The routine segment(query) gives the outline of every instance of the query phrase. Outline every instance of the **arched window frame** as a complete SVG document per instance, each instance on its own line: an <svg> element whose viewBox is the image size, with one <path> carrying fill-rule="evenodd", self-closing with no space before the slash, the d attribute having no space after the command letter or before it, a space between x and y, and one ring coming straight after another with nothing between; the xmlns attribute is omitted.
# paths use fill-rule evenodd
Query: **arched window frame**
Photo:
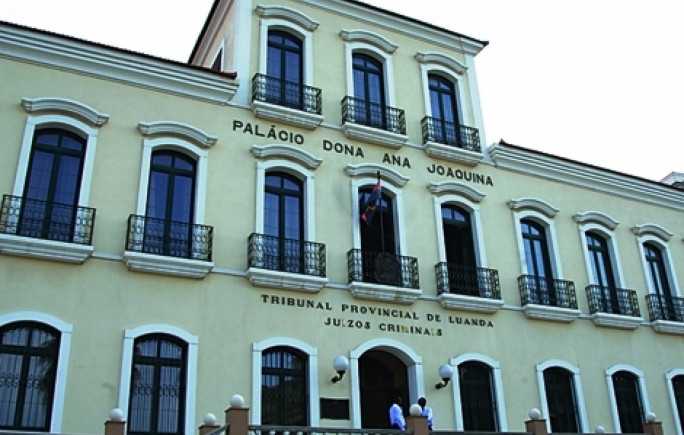
<svg viewBox="0 0 684 435"><path fill-rule="evenodd" d="M459 73L455 70L436 63L429 62L420 64L421 77L423 86L423 97L426 116L433 116L432 111L432 106L430 96L429 77L432 75L440 76L453 84L454 88L454 97L459 120L462 125L472 125L473 123L469 111L465 110L467 102L465 98L463 89L465 80L463 76L463 72Z"/></svg>
<svg viewBox="0 0 684 435"><path fill-rule="evenodd" d="M308 365L309 410L310 426L316 427L320 425L320 413L318 381L318 349L300 340L288 337L273 337L258 342L254 342L252 348L252 393L251 424L257 425L261 424L261 389L262 355L265 350L275 347L290 347L298 350L308 356Z"/></svg>
<svg viewBox="0 0 684 435"><path fill-rule="evenodd" d="M592 222L589 222L578 225L580 241L584 255L585 265L587 276L587 282L591 284L596 284L593 276L591 260L586 239L587 233L596 233L602 237L606 242L610 259L611 265L614 275L615 283L616 287L621 288L625 287L625 282L624 275L619 256L619 252L617 239L614 230L600 224Z"/></svg>
<svg viewBox="0 0 684 435"><path fill-rule="evenodd" d="M45 324L59 331L60 335L60 346L57 359L57 366L50 427L49 433L61 433L62 429L62 422L64 414L64 407L70 349L73 326L53 316L39 312L27 311L21 311L0 315L0 327L15 322L32 322Z"/></svg>
<svg viewBox="0 0 684 435"><path fill-rule="evenodd" d="M521 222L524 220L531 220L542 226L546 233L547 250L548 249L553 276L556 279L563 279L562 264L560 260L560 252L557 242L557 238L554 221L545 215L535 210L521 210L513 213L516 236L518 247L518 251L522 274L528 274L522 232Z"/></svg>
<svg viewBox="0 0 684 435"><path fill-rule="evenodd" d="M615 391L612 378L615 373L621 371L626 371L634 374L637 378L639 386L639 392L641 401L643 408L643 419L651 410L648 398L645 379L642 371L632 366L623 364L617 364L605 370L605 374L609 395L614 427L616 433L621 432L621 428L615 395Z"/></svg>
<svg viewBox="0 0 684 435"><path fill-rule="evenodd" d="M561 360L556 359L552 359L536 365L536 370L537 382L542 410L542 416L546 417L547 432L551 432L551 425L549 417L549 413L544 376L544 371L549 368L558 367L566 370L572 374L574 391L575 396L577 401L576 405L579 416L580 432L589 432L586 407L581 380L580 372L579 368Z"/></svg>
<svg viewBox="0 0 684 435"><path fill-rule="evenodd" d="M465 197L454 194L446 194L439 196L434 196L433 201L435 216L435 221L437 233L438 255L440 262L446 262L446 254L442 213L442 206L447 205L453 205L466 212L470 215L470 220L477 267L487 267L487 263L481 214L479 205L473 201Z"/></svg>
<svg viewBox="0 0 684 435"><path fill-rule="evenodd" d="M395 107L396 103L395 81L394 77L393 60L391 55L367 43L361 42L349 42L345 44L346 74L346 95L354 96L353 58L355 54L365 54L379 61L383 66L384 89L385 105Z"/></svg>
<svg viewBox="0 0 684 435"><path fill-rule="evenodd" d="M677 434L681 435L684 429L680 420L679 415L673 383L674 378L680 376L684 376L684 368L677 368L669 371L666 375L667 388L674 420Z"/></svg>
<svg viewBox="0 0 684 435"><path fill-rule="evenodd" d="M496 403L498 431L503 432L508 432L506 412L506 408L504 400L503 384L500 365L499 362L485 355L477 353L466 353L450 359L450 365L456 369L452 378L452 392L455 409L456 427L456 431L464 431L464 426L460 390L460 382L458 374L458 367L461 363L475 361L487 365L491 371Z"/></svg>
<svg viewBox="0 0 684 435"><path fill-rule="evenodd" d="M277 30L288 33L296 37L302 41L302 70L302 80L304 85L312 86L314 78L312 49L313 39L313 31L317 26L310 30L295 22L282 18L271 17L273 18L262 17L260 21L259 36L261 43L259 47L259 73L266 74L267 70L268 36L270 31ZM314 27L310 24L309 28Z"/></svg>
<svg viewBox="0 0 684 435"><path fill-rule="evenodd" d="M644 234L637 237L637 242L642 265L648 290L650 294L655 293L655 286L648 265L645 259L645 255L644 244L649 243L658 247L662 255L665 269L667 274L668 283L672 297L680 297L681 295L675 270L672 260L671 250L668 243L661 238L651 234Z"/></svg>
<svg viewBox="0 0 684 435"><path fill-rule="evenodd" d="M180 328L171 325L159 324L148 324L124 331L120 385L119 388L118 407L123 413L123 419L127 421L128 406L130 398L130 392L135 339L150 334L164 334L176 337L187 344L187 365L186 384L184 433L192 433L195 429L195 406L197 391L198 339L199 338Z"/></svg>

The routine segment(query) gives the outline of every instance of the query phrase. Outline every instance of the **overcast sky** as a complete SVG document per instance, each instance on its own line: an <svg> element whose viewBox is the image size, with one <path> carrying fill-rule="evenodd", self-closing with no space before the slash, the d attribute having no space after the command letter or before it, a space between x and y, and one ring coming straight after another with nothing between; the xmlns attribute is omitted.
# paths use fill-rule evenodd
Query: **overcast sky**
<svg viewBox="0 0 684 435"><path fill-rule="evenodd" d="M366 0L371 4L491 43L475 58L487 143L491 144L503 138L506 142L657 181L674 171L684 173L684 35L684 0ZM187 61L213 0L0 0L0 20L12 22L180 61Z"/></svg>

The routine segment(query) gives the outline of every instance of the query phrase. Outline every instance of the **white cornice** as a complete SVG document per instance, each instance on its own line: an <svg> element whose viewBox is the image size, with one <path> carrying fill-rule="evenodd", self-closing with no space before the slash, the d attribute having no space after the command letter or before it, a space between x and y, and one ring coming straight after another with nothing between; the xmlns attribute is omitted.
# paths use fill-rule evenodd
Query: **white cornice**
<svg viewBox="0 0 684 435"><path fill-rule="evenodd" d="M280 144L279 144L261 146L253 145L252 150L252 154L256 157L262 159L273 157L284 158L296 161L301 164L310 169L316 169L323 161L323 160L299 148L293 146Z"/></svg>
<svg viewBox="0 0 684 435"><path fill-rule="evenodd" d="M661 226L653 223L644 223L646 224L638 225L632 227L632 233L639 237L646 235L651 235L656 237L660 239L665 242L669 241L673 235L673 233Z"/></svg>
<svg viewBox="0 0 684 435"><path fill-rule="evenodd" d="M376 33L364 30L352 30L342 29L339 34L342 40L346 42L363 42L374 46L382 50L388 54L392 54L397 50L398 46L397 44L393 43L386 38Z"/></svg>
<svg viewBox="0 0 684 435"><path fill-rule="evenodd" d="M526 175L545 179L620 197L652 204L684 212L684 192L665 185L609 171L553 156L509 146L499 143L489 147L488 151L492 160L497 167Z"/></svg>
<svg viewBox="0 0 684 435"><path fill-rule="evenodd" d="M453 181L445 181L443 182L432 182L428 185L428 189L433 193L438 195L445 194L455 194L466 198L473 202L480 203L486 194L480 192L469 186Z"/></svg>
<svg viewBox="0 0 684 435"><path fill-rule="evenodd" d="M0 57L23 61L71 72L143 87L163 92L220 104L227 104L233 97L238 88L238 81L227 76L222 76L214 72L174 62L63 37L0 24Z"/></svg>
<svg viewBox="0 0 684 435"><path fill-rule="evenodd" d="M596 223L605 227L612 231L616 229L620 222L614 219L610 216L602 212L598 211L587 211L585 212L579 212L573 215L573 219L579 224L592 223Z"/></svg>
<svg viewBox="0 0 684 435"><path fill-rule="evenodd" d="M419 52L413 57L421 64L436 64L441 65L459 75L461 75L469 69L454 58L444 54L435 52Z"/></svg>
<svg viewBox="0 0 684 435"><path fill-rule="evenodd" d="M22 105L28 113L34 113L46 111L59 113L80 118L88 123L92 126L99 127L105 124L109 119L109 115L98 111L82 103L72 100L54 97L48 97L44 98L22 98Z"/></svg>
<svg viewBox="0 0 684 435"><path fill-rule="evenodd" d="M171 121L158 121L154 122L139 122L138 129L144 136L159 135L169 135L181 137L201 147L206 148L210 147L216 143L217 137L208 135L200 129L187 124Z"/></svg>
<svg viewBox="0 0 684 435"><path fill-rule="evenodd" d="M296 24L309 31L314 31L319 27L319 23L306 15L293 9L282 6L272 5L265 6L263 5L258 5L255 9L255 11L260 18L280 18Z"/></svg>
<svg viewBox="0 0 684 435"><path fill-rule="evenodd" d="M409 177L405 176L394 170L378 164L369 163L367 164L360 164L358 165L348 164L344 171L350 176L367 176L376 177L379 171L381 178L388 181L398 187L402 187L409 181Z"/></svg>
<svg viewBox="0 0 684 435"><path fill-rule="evenodd" d="M528 197L523 198L509 200L507 203L510 209L515 211L520 210L533 210L541 213L549 218L553 218L559 211L559 209L540 199Z"/></svg>

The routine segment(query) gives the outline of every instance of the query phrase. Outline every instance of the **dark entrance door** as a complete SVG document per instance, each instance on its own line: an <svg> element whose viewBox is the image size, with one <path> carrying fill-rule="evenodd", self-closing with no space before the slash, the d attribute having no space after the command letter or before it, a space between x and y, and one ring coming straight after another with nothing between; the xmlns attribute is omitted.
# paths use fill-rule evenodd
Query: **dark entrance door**
<svg viewBox="0 0 684 435"><path fill-rule="evenodd" d="M407 377L407 369L404 363L395 356L383 351L369 350L359 358L359 372L361 407L361 422L362 428L389 428L389 409L395 396L401 396L403 400L404 415L408 415L409 395Z"/></svg>

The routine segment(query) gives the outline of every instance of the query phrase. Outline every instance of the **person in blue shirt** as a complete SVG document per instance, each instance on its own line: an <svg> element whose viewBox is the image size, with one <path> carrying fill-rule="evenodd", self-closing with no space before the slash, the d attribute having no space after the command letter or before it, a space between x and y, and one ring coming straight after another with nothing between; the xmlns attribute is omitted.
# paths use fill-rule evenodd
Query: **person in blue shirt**
<svg viewBox="0 0 684 435"><path fill-rule="evenodd" d="M405 419L403 414L403 410L401 406L402 402L401 396L397 396L392 404L389 409L389 416L390 424L391 428L395 429L406 430Z"/></svg>
<svg viewBox="0 0 684 435"><path fill-rule="evenodd" d="M418 404L422 409L421 415L427 418L428 429L431 430L433 429L433 423L434 425L433 416L433 412L431 408L427 406L427 401L424 397L420 397L418 400Z"/></svg>

